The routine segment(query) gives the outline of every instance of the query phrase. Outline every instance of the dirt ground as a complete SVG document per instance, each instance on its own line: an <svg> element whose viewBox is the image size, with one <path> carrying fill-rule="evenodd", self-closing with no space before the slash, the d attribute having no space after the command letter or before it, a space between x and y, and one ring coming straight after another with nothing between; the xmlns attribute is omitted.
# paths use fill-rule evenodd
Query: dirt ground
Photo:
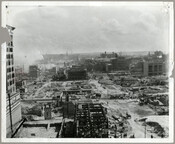
<svg viewBox="0 0 175 144"><path fill-rule="evenodd" d="M100 100L107 109L108 110L108 114L107 114L110 119L112 119L112 115L118 116L122 114L123 115L125 115L127 113L131 115L131 118L129 119L127 119L128 125L128 129L127 134L128 136L134 134L135 138L145 138L145 136L148 138L150 138L152 134L153 136L154 137L158 137L157 134L153 133L151 133L148 131L148 127L146 127L146 131L145 130L145 126L137 120L143 117L150 116L155 116L155 113L153 109L152 109L148 106L147 105L139 106L137 101L135 100ZM145 134L146 133L146 136Z"/></svg>
<svg viewBox="0 0 175 144"><path fill-rule="evenodd" d="M56 138L57 132L56 133L56 129L55 127L51 127L48 131L45 127L30 127L32 128L26 127L28 128L23 128L21 132L19 137L22 138Z"/></svg>

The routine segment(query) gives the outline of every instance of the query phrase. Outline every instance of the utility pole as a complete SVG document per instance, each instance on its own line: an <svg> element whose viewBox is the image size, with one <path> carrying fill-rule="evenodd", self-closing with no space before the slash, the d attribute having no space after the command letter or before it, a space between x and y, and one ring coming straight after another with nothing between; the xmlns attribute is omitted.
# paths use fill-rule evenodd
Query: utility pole
<svg viewBox="0 0 175 144"><path fill-rule="evenodd" d="M8 93L9 106L10 120L11 131L11 135L13 135L13 129L12 116L11 106L10 93Z"/></svg>
<svg viewBox="0 0 175 144"><path fill-rule="evenodd" d="M69 97L68 93L66 93L66 97L67 109L67 115L69 119Z"/></svg>
<svg viewBox="0 0 175 144"><path fill-rule="evenodd" d="M144 119L145 129L145 139L146 137L146 122L147 118Z"/></svg>
<svg viewBox="0 0 175 144"><path fill-rule="evenodd" d="M115 123L115 137L114 135L115 139L117 137L116 132L117 134L117 127Z"/></svg>
<svg viewBox="0 0 175 144"><path fill-rule="evenodd" d="M145 139L146 137L146 121L145 123Z"/></svg>

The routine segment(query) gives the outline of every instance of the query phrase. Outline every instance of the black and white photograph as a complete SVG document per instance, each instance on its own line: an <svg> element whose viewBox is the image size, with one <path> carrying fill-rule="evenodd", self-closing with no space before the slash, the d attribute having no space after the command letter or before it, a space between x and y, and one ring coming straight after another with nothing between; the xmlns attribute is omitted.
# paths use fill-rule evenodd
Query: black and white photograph
<svg viewBox="0 0 175 144"><path fill-rule="evenodd" d="M2 128L1 135L4 141L11 142L113 142L155 142L164 143L173 141L173 119L174 99L173 80L172 76L174 55L173 34L174 30L173 26L173 2L102 2L98 1L94 2L90 1L76 2L71 1L49 2L14 2L6 1L2 3L2 25L8 32L10 40L1 45L1 58L2 80L1 107L2 115L1 124Z"/></svg>

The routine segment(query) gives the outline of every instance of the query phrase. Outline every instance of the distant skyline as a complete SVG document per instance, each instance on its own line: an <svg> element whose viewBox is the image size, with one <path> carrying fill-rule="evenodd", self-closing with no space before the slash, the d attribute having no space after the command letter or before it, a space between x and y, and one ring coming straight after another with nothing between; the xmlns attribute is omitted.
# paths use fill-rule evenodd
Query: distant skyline
<svg viewBox="0 0 175 144"><path fill-rule="evenodd" d="M105 52L103 51L112 52L143 51L154 51L158 50L168 52L169 22L168 24L169 16L165 11L163 7L157 6L129 6L125 5L123 6L91 6L93 7L85 6L72 6L64 7L66 6L40 7L25 7L9 6L7 9L7 24L16 27L14 31L14 49L15 61L20 62L32 63L36 60L42 58L42 54L51 53L55 53L59 54L69 52L67 53L72 53Z"/></svg>

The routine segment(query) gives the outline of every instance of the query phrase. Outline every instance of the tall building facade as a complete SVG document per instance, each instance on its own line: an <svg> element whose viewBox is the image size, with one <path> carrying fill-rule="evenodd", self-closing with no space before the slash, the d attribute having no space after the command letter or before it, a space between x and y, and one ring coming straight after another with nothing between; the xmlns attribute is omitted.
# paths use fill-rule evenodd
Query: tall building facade
<svg viewBox="0 0 175 144"><path fill-rule="evenodd" d="M15 76L14 64L13 49L13 30L16 28L7 25L8 33L9 31L10 39L11 39L9 43L7 44L6 48L5 52L6 50L6 131L7 137L10 137L13 133L15 130L21 119L21 112L20 97L20 93L16 91Z"/></svg>

